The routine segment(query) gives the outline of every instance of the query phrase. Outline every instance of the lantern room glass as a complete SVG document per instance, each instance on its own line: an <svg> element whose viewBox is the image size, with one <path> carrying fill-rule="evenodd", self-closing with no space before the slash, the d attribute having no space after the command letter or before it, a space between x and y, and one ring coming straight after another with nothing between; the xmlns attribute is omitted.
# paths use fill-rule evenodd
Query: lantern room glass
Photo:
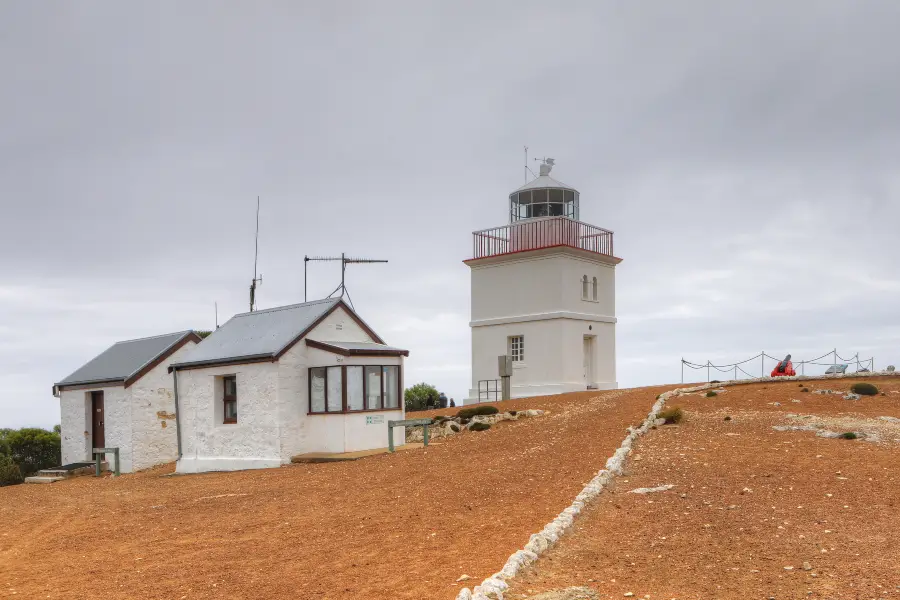
<svg viewBox="0 0 900 600"><path fill-rule="evenodd" d="M510 195L510 222L533 218L564 216L575 220L579 220L579 195L577 191L558 188L544 188L515 192Z"/></svg>

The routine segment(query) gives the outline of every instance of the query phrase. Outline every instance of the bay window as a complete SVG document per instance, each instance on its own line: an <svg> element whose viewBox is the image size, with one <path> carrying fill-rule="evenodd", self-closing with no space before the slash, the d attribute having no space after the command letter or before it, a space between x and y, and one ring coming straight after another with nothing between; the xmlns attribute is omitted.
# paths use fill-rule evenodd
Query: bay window
<svg viewBox="0 0 900 600"><path fill-rule="evenodd" d="M327 414L400 409L401 389L400 365L348 365L347 366L315 367L309 369L309 414Z"/></svg>

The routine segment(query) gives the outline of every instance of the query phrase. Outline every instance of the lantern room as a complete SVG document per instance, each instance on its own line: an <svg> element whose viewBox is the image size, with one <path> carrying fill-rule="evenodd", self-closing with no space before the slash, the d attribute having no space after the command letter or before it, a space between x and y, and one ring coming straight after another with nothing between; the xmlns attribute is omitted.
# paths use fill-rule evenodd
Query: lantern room
<svg viewBox="0 0 900 600"><path fill-rule="evenodd" d="M579 220L579 192L573 188L553 179L549 174L553 166L553 159L546 159L540 166L540 173L538 177L519 188L510 195L510 223L527 219L545 217L562 216L575 220Z"/></svg>

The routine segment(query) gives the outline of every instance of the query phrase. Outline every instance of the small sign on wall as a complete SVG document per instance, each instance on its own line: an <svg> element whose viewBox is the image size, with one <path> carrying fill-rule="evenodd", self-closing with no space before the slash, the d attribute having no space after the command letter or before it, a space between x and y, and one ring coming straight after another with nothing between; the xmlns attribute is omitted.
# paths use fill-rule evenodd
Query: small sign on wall
<svg viewBox="0 0 900 600"><path fill-rule="evenodd" d="M372 416L366 416L366 425L380 424L384 424L384 415L374 415Z"/></svg>

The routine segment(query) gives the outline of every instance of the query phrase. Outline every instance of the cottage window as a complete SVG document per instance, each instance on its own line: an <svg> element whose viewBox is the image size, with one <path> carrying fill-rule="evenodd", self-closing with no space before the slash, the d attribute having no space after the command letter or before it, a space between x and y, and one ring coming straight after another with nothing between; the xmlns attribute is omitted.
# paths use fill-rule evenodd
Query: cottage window
<svg viewBox="0 0 900 600"><path fill-rule="evenodd" d="M394 409L399 408L399 366L383 366L384 409Z"/></svg>
<svg viewBox="0 0 900 600"><path fill-rule="evenodd" d="M508 338L508 352L511 356L513 362L519 362L524 361L524 336L512 336Z"/></svg>
<svg viewBox="0 0 900 600"><path fill-rule="evenodd" d="M359 366L346 366L347 388L347 411L359 411L364 410L364 396L363 373L363 367Z"/></svg>
<svg viewBox="0 0 900 600"><path fill-rule="evenodd" d="M587 274L582 277L582 300L589 300L588 292L589 294L589 287Z"/></svg>
<svg viewBox="0 0 900 600"><path fill-rule="evenodd" d="M592 284L592 298L594 302L598 301L598 281L597 277L593 277Z"/></svg>
<svg viewBox="0 0 900 600"><path fill-rule="evenodd" d="M309 413L314 414L326 414L381 410L396 410L400 409L401 386L399 365L388 365L368 366L348 365L329 367L314 367L309 369Z"/></svg>
<svg viewBox="0 0 900 600"><path fill-rule="evenodd" d="M381 367L369 366L365 366L366 409L371 410L376 410L382 408L382 371Z"/></svg>
<svg viewBox="0 0 900 600"><path fill-rule="evenodd" d="M223 377L223 423L228 424L233 424L237 423L237 401L236 376Z"/></svg>

